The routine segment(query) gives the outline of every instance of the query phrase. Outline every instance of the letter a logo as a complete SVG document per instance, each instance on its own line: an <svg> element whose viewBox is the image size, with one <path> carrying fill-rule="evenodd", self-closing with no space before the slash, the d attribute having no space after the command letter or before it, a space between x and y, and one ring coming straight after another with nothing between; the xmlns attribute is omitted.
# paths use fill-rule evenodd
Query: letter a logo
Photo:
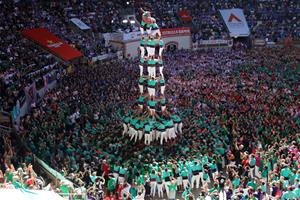
<svg viewBox="0 0 300 200"><path fill-rule="evenodd" d="M232 13L231 14L229 18L228 22L232 22L233 20L234 19L239 22L241 22L241 21L237 16Z"/></svg>

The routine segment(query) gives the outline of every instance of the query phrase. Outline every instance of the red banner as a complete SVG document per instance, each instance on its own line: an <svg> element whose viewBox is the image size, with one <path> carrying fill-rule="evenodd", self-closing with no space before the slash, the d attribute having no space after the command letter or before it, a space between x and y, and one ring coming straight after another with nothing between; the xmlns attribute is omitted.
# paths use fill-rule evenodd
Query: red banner
<svg viewBox="0 0 300 200"><path fill-rule="evenodd" d="M191 35L191 31L189 27L183 27L181 28L174 28L160 29L162 36L163 37L170 37L183 36L187 36Z"/></svg>
<svg viewBox="0 0 300 200"><path fill-rule="evenodd" d="M27 29L22 31L22 34L26 37L32 40L51 52L52 53L57 56L66 61L67 61L83 56L83 54L79 51L68 44L44 28L36 28L32 29Z"/></svg>
<svg viewBox="0 0 300 200"><path fill-rule="evenodd" d="M191 21L192 19L192 18L189 14L187 10L182 10L178 12L178 14L181 20L186 21Z"/></svg>

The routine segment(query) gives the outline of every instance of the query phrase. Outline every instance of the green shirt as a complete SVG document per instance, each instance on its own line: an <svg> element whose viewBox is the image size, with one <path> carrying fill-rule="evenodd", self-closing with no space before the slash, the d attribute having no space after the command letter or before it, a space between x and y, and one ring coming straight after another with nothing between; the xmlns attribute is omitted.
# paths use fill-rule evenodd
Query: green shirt
<svg viewBox="0 0 300 200"><path fill-rule="evenodd" d="M141 40L140 41L140 45L143 46L144 46L145 42L143 39Z"/></svg>
<svg viewBox="0 0 300 200"><path fill-rule="evenodd" d="M144 96L140 96L138 100L139 103L143 103L145 98Z"/></svg>
<svg viewBox="0 0 300 200"><path fill-rule="evenodd" d="M234 188L238 188L238 187L240 184L240 179L239 178L236 178L233 180L233 184Z"/></svg>
<svg viewBox="0 0 300 200"><path fill-rule="evenodd" d="M297 197L297 195L292 191L286 191L286 193L285 191L281 197L281 200L285 200L296 199Z"/></svg>
<svg viewBox="0 0 300 200"><path fill-rule="evenodd" d="M254 182L250 181L247 183L247 186L249 186L253 188L255 191L257 187L257 186Z"/></svg>
<svg viewBox="0 0 300 200"><path fill-rule="evenodd" d="M148 65L155 65L156 63L157 62L153 59L149 59L147 62Z"/></svg>
<svg viewBox="0 0 300 200"><path fill-rule="evenodd" d="M145 78L141 77L139 79L139 84L143 84L145 82Z"/></svg>
<svg viewBox="0 0 300 200"><path fill-rule="evenodd" d="M149 100L147 103L150 108L154 108L156 106L157 102L153 100Z"/></svg>
<svg viewBox="0 0 300 200"><path fill-rule="evenodd" d="M184 170L180 172L180 176L183 177L187 177L188 175L188 171L186 170Z"/></svg>
<svg viewBox="0 0 300 200"><path fill-rule="evenodd" d="M144 127L145 132L150 133L153 127L152 126L147 124L146 126L145 124L145 129Z"/></svg>
<svg viewBox="0 0 300 200"><path fill-rule="evenodd" d="M119 172L120 174L125 175L125 174L127 170L128 169L120 167Z"/></svg>
<svg viewBox="0 0 300 200"><path fill-rule="evenodd" d="M300 189L298 188L297 188L292 191L295 193L297 199L298 198L299 200L300 196Z"/></svg>
<svg viewBox="0 0 300 200"><path fill-rule="evenodd" d="M148 86L153 87L155 87L157 83L157 81L152 79L150 80L148 80Z"/></svg>
<svg viewBox="0 0 300 200"><path fill-rule="evenodd" d="M159 42L159 46L162 47L164 46L164 44L163 40L160 40Z"/></svg>
<svg viewBox="0 0 300 200"><path fill-rule="evenodd" d="M110 178L108 181L107 186L108 190L112 191L115 190L116 186L116 179L114 178Z"/></svg>
<svg viewBox="0 0 300 200"><path fill-rule="evenodd" d="M164 97L163 99L161 99L160 103L163 107L164 106L166 105L166 99Z"/></svg>
<svg viewBox="0 0 300 200"><path fill-rule="evenodd" d="M153 40L148 40L147 42L147 46L154 47L155 45L155 41Z"/></svg>
<svg viewBox="0 0 300 200"><path fill-rule="evenodd" d="M289 178L289 174L290 175L292 171L287 167L286 167L282 169L281 168L281 173L279 174L285 178Z"/></svg>

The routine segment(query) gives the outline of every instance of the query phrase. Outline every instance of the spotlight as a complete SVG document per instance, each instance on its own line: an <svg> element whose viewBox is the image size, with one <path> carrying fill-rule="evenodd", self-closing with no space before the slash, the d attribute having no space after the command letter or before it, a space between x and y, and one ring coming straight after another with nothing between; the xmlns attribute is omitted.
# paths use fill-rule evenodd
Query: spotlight
<svg viewBox="0 0 300 200"><path fill-rule="evenodd" d="M129 2L127 0L126 4L129 5Z"/></svg>

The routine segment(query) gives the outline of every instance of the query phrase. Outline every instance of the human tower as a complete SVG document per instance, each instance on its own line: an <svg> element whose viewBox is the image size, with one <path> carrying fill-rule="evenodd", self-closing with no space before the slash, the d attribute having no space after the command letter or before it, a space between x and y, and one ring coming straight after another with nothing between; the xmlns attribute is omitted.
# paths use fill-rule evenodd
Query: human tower
<svg viewBox="0 0 300 200"><path fill-rule="evenodd" d="M143 11L142 20L140 29L141 33L140 47L139 78L138 84L139 88L139 97L137 101L137 108L133 112L129 112L123 121L123 135L128 134L131 140L136 141L134 142L141 141L144 137L144 143L149 146L151 142L158 141L162 145L164 141L166 142L176 137L176 135L182 133L182 123L180 117L174 114L170 114L167 110L167 100L165 96L166 81L163 73L164 65L162 55L164 48L164 43L162 39L160 30L155 20L148 11Z"/></svg>

